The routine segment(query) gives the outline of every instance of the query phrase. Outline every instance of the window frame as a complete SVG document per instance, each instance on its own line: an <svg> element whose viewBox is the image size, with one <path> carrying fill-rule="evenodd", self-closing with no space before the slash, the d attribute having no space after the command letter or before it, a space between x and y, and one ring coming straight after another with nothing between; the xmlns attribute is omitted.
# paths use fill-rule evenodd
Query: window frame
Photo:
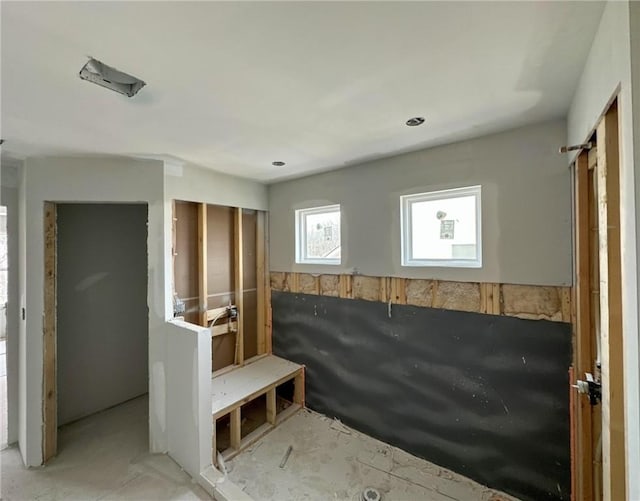
<svg viewBox="0 0 640 501"><path fill-rule="evenodd" d="M401 224L401 266L408 267L482 268L482 202L481 197L482 185L471 186L403 195L400 198ZM412 225L412 212L411 208L413 203L462 197L471 195L475 196L476 220L476 259L429 259L413 258L412 253L413 244Z"/></svg>
<svg viewBox="0 0 640 501"><path fill-rule="evenodd" d="M295 210L295 264L306 264L338 266L342 264L342 216L340 204L331 204L331 205L312 207ZM340 223L340 236L341 258L309 258L307 255L307 216L317 214L330 213L338 211Z"/></svg>

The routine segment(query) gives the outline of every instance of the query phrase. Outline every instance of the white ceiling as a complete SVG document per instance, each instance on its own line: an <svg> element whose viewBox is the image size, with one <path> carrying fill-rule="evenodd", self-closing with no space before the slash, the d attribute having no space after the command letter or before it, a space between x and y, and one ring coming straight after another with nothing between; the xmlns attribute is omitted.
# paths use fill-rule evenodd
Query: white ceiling
<svg viewBox="0 0 640 501"><path fill-rule="evenodd" d="M81 154L166 155L220 171L264 181L293 177L501 130L565 115L604 7L600 2L341 3L103 2L35 3L1 2L1 73L3 154L14 157L49 154ZM80 79L77 74L89 55L148 82L132 100ZM409 129L403 122L415 115L427 117L426 125ZM287 162L285 167L272 167L274 159Z"/></svg>

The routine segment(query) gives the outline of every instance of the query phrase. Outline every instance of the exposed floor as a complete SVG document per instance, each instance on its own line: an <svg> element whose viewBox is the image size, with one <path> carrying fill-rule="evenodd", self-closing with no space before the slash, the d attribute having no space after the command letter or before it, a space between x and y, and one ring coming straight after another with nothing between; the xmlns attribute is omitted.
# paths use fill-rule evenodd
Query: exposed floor
<svg viewBox="0 0 640 501"><path fill-rule="evenodd" d="M514 498L485 487L475 482L347 427L339 422L305 409L299 412L276 428L253 446L226 463L230 479L256 500L265 501L331 500L360 501L364 487L373 487L380 493L383 501L506 501ZM291 444L292 451L283 469L279 466Z"/></svg>
<svg viewBox="0 0 640 501"><path fill-rule="evenodd" d="M148 398L144 396L62 427L58 432L59 454L45 468L24 469L18 449L14 447L5 450L0 454L1 468L0 497L4 500L100 500L210 500L209 496L168 456L148 453Z"/></svg>

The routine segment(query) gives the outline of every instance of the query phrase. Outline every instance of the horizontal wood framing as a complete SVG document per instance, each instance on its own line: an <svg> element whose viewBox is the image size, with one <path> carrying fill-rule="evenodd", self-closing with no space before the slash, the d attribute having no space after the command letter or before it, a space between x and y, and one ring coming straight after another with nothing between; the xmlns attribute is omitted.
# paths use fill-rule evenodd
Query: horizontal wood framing
<svg viewBox="0 0 640 501"><path fill-rule="evenodd" d="M315 275L290 272L271 272L270 277L271 290L383 302L479 313L510 316L526 319L540 319L570 323L572 319L572 303L571 287L503 284L494 283L460 282L392 277L375 277L360 275Z"/></svg>

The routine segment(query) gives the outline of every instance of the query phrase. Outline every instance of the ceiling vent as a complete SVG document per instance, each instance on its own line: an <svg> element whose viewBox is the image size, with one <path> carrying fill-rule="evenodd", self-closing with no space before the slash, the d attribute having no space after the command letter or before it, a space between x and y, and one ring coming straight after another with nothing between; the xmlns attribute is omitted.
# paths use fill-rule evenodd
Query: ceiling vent
<svg viewBox="0 0 640 501"><path fill-rule="evenodd" d="M94 83L129 97L133 97L140 89L146 85L144 81L107 65L95 59L91 58L81 69L79 75L81 79Z"/></svg>

